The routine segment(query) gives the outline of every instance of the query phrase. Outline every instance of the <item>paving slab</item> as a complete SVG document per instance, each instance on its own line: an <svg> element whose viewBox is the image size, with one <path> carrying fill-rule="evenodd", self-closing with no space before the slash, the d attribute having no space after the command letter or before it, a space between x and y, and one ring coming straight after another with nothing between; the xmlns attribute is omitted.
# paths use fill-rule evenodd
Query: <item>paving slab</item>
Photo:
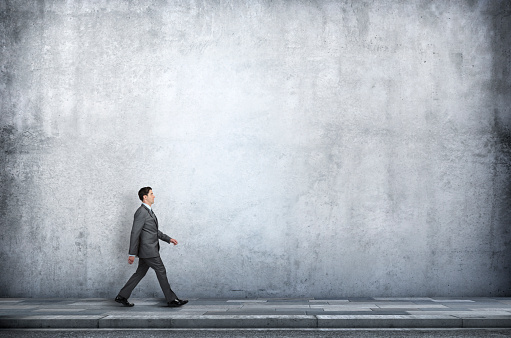
<svg viewBox="0 0 511 338"><path fill-rule="evenodd" d="M230 311L226 313L227 312L219 311L209 311L203 314L206 315L258 315L273 314L277 314L276 310L272 312L271 310L267 311L261 310L248 310L244 311ZM304 311L299 314L306 314ZM288 314L290 313L285 313Z"/></svg>
<svg viewBox="0 0 511 338"><path fill-rule="evenodd" d="M375 297L374 300L381 301L390 301L395 302L410 301L414 302L421 301L432 301L432 298L426 297L395 297L391 298L385 297L386 298L379 297Z"/></svg>
<svg viewBox="0 0 511 338"><path fill-rule="evenodd" d="M128 308L122 306L111 299L98 298L82 299L84 298L66 299L0 298L0 327L5 329L20 328L32 329L37 328L127 328L298 328L480 328L511 328L511 298L427 298L423 297L377 298L363 297L365 298L329 299L297 298L217 299L194 298L185 306L178 308L167 308L163 299L155 298L130 299L136 306Z"/></svg>
<svg viewBox="0 0 511 338"><path fill-rule="evenodd" d="M379 309L376 307L372 308L368 307L361 307L341 306L327 306L321 307L315 306L311 306L311 310L335 311L366 311L370 312L374 309Z"/></svg>
<svg viewBox="0 0 511 338"><path fill-rule="evenodd" d="M396 308L417 309L424 309L428 308L441 309L446 309L447 307L443 305L437 304L432 305L424 304L404 304L406 305L398 304L378 304L378 307L383 309L386 308Z"/></svg>

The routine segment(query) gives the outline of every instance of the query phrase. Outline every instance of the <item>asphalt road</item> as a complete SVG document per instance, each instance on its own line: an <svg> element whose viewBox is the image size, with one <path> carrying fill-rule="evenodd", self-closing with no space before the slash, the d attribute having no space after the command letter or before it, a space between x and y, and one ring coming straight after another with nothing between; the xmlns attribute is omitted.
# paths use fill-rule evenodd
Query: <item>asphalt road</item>
<svg viewBox="0 0 511 338"><path fill-rule="evenodd" d="M243 330L233 329L179 329L159 330L155 329L143 330L136 329L130 330L125 329L119 330L108 330L104 329L92 330L82 330L50 329L30 330L26 329L12 330L0 330L0 337L16 338L21 337L47 338L51 337L64 338L72 337L103 338L128 338L151 337L157 338L166 337L205 338L230 337L253 338L268 338L272 337L287 338L314 337L391 337L455 337L459 338L472 337L511 337L511 329L441 329L435 330L413 329L395 329L363 330L347 329L317 330L298 330L292 329L288 330L276 329L247 329Z"/></svg>

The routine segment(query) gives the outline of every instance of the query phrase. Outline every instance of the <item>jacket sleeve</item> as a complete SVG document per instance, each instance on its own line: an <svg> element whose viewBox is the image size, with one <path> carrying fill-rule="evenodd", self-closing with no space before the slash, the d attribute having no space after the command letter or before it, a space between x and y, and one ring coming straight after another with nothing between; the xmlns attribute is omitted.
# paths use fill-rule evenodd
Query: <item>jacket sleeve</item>
<svg viewBox="0 0 511 338"><path fill-rule="evenodd" d="M168 243L170 243L170 241L171 237L165 234L158 230L158 237L159 239L164 241Z"/></svg>
<svg viewBox="0 0 511 338"><path fill-rule="evenodd" d="M133 225L131 233L130 240L129 255L136 255L138 256L140 240L141 231L142 231L145 221L145 219L141 211L141 209L138 209L135 214L134 217Z"/></svg>

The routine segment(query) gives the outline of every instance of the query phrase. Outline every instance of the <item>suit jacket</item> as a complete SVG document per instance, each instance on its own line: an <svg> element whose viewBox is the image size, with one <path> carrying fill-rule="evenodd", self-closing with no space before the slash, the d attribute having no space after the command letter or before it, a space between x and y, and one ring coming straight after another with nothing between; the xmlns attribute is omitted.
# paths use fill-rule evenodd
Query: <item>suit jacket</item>
<svg viewBox="0 0 511 338"><path fill-rule="evenodd" d="M130 242L129 254L138 256L140 258L150 258L159 256L159 239L169 243L172 238L158 230L158 222L156 216L152 216L148 208L142 204L135 213L133 225L131 233Z"/></svg>

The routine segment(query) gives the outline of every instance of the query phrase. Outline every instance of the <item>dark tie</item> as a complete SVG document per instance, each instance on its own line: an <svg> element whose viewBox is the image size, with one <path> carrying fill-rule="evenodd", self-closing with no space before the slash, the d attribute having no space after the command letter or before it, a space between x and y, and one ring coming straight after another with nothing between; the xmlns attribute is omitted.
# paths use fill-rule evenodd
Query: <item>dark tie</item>
<svg viewBox="0 0 511 338"><path fill-rule="evenodd" d="M153 209L150 209L150 213L152 217L156 220L156 224L158 227L158 222L157 218L155 214L152 210Z"/></svg>

